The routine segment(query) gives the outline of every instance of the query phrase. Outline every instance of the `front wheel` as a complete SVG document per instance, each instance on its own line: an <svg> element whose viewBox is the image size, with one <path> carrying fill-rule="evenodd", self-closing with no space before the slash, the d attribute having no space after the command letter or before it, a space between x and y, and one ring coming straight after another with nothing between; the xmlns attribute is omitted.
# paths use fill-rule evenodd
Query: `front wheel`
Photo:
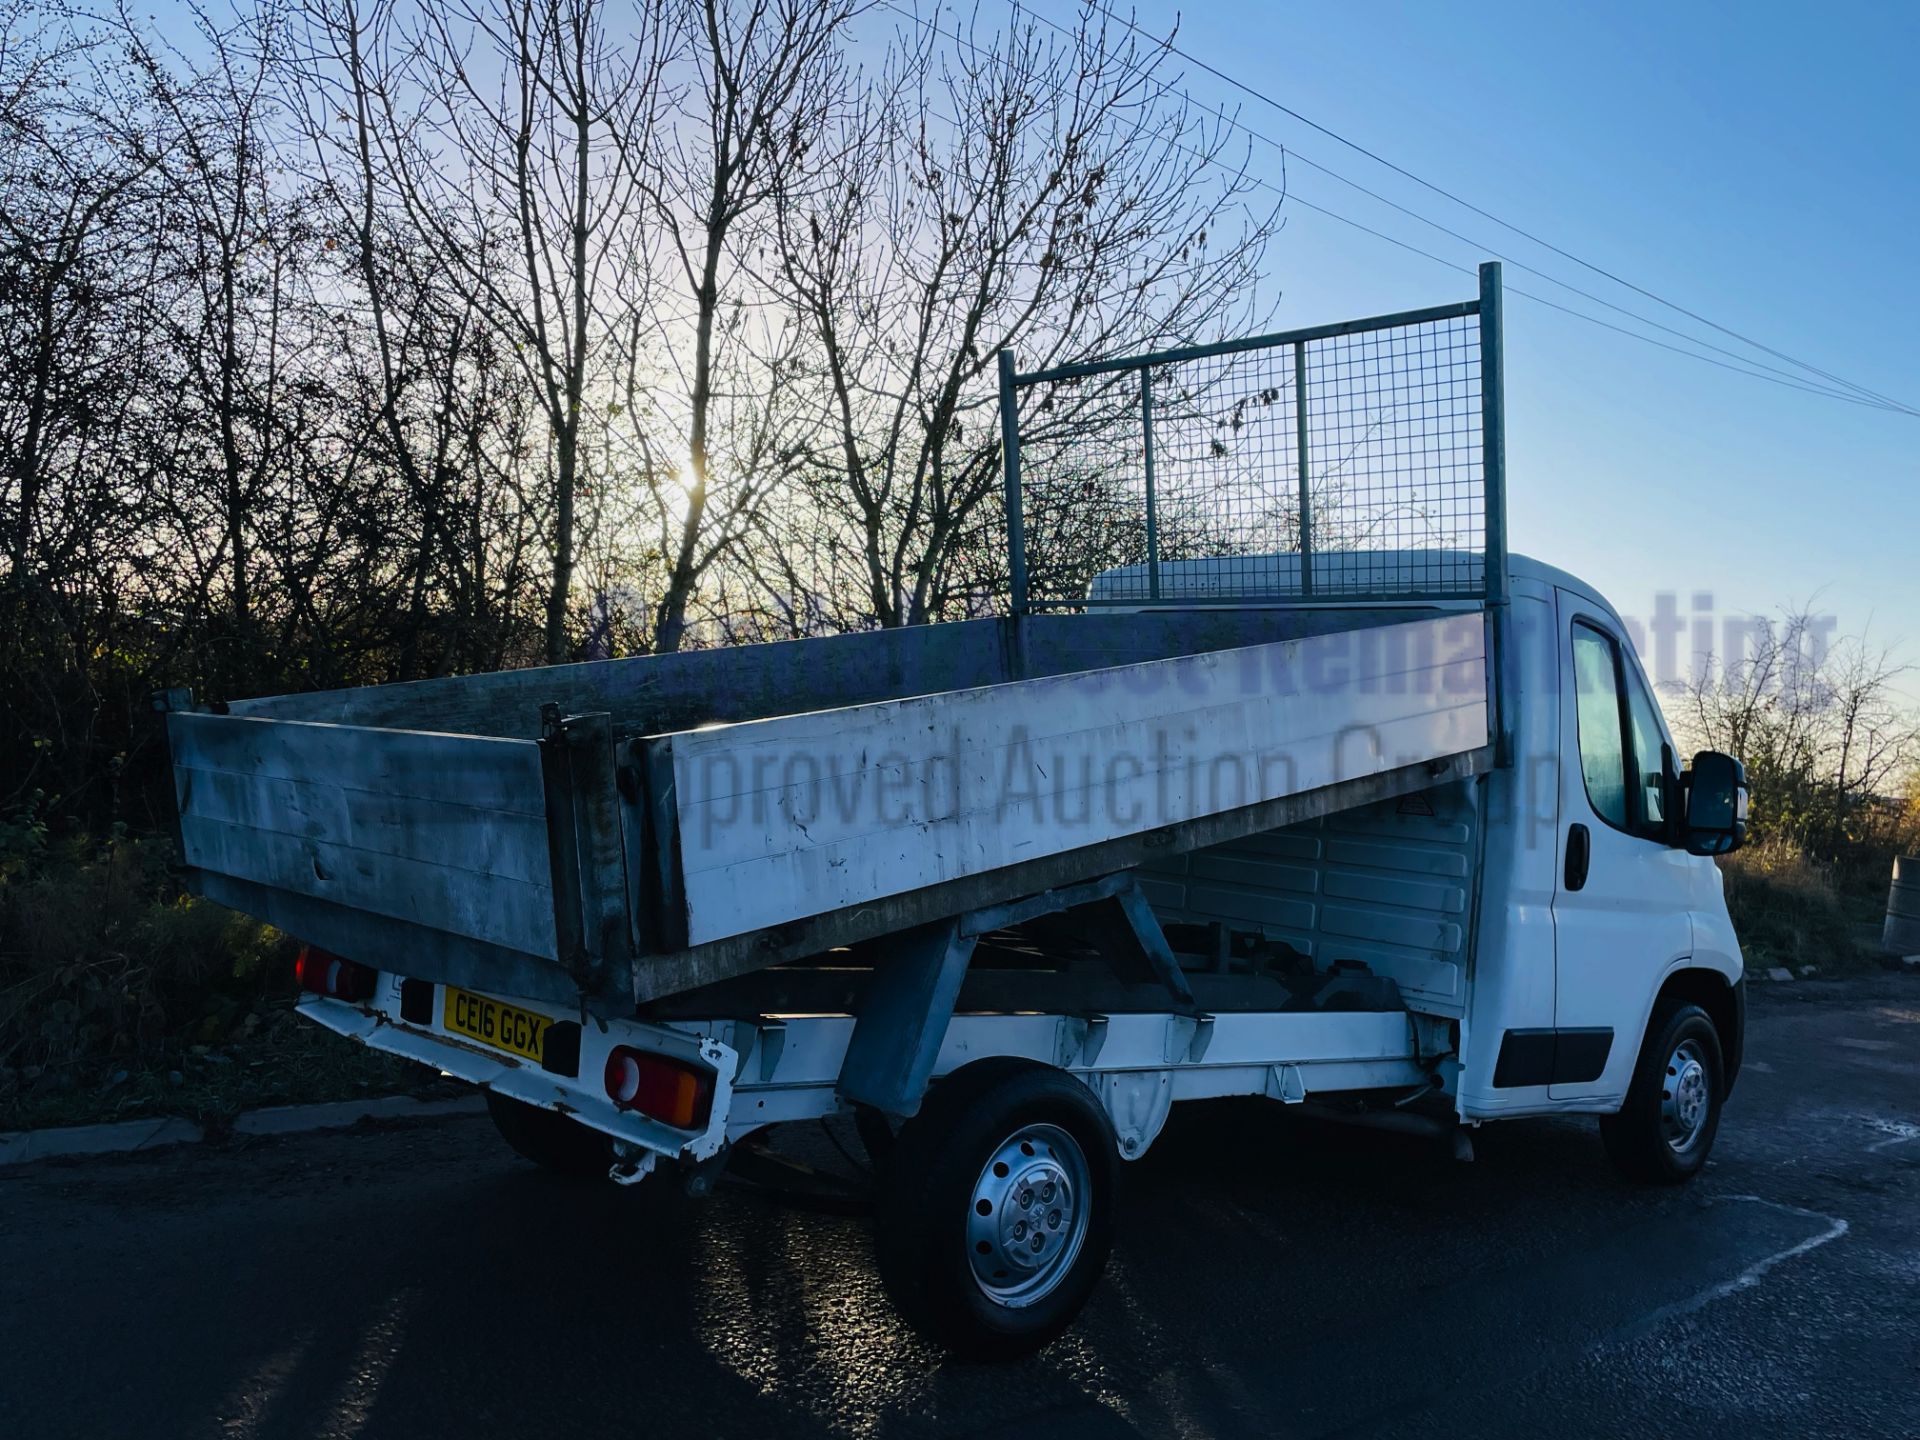
<svg viewBox="0 0 1920 1440"><path fill-rule="evenodd" d="M969 1066L934 1088L920 1113L902 1127L881 1177L876 1214L876 1242L881 1278L897 1308L917 1329L956 1353L977 1358L1002 1358L1029 1353L1059 1334L1079 1312L1100 1277L1111 1249L1119 1165L1117 1145L1108 1117L1086 1086L1062 1071L1030 1062L998 1059Z"/></svg>
<svg viewBox="0 0 1920 1440"><path fill-rule="evenodd" d="M1682 1184L1703 1169L1716 1136L1725 1091L1723 1059L1718 1033L1709 1015L1696 1004L1668 1003L1655 1008L1624 1104L1618 1113L1601 1117L1600 1126L1605 1148L1616 1167L1630 1179L1649 1183Z"/></svg>

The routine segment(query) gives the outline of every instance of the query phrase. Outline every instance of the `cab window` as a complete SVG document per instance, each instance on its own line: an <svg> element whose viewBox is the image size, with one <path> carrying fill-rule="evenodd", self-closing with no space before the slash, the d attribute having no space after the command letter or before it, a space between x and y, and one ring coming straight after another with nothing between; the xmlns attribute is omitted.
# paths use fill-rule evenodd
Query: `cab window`
<svg viewBox="0 0 1920 1440"><path fill-rule="evenodd" d="M1636 780L1633 818L1636 828L1646 835L1659 836L1665 821L1664 739L1656 707L1634 666L1626 662L1623 666L1628 702L1630 741Z"/></svg>
<svg viewBox="0 0 1920 1440"><path fill-rule="evenodd" d="M1665 819L1664 739L1655 705L1634 667L1626 661L1615 638L1590 625L1576 622L1572 631L1578 736L1582 771L1588 796L1596 815L1611 826L1650 838L1661 838Z"/></svg>
<svg viewBox="0 0 1920 1440"><path fill-rule="evenodd" d="M1588 797L1596 814L1609 824L1625 830L1628 824L1625 753L1617 658L1612 639L1583 623L1573 627L1573 651L1577 722L1581 767Z"/></svg>

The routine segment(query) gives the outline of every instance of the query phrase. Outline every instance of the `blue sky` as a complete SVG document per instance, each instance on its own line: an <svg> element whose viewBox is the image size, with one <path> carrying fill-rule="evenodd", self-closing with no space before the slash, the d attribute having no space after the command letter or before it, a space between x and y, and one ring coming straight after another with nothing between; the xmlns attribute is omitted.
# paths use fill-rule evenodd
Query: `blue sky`
<svg viewBox="0 0 1920 1440"><path fill-rule="evenodd" d="M1804 6L1776 4L1267 4L1230 0L1188 9L1142 0L1139 21L1162 31L1180 16L1180 47L1473 203L1715 321L1908 403L1920 405L1920 100L1920 5ZM1763 611L1815 598L1846 633L1864 630L1920 659L1920 421L1746 380L1514 298L1507 309L1510 511L1514 546L1588 577L1629 614L1650 614L1655 593L1710 591L1720 613ZM1481 243L1454 241L1302 165L1288 166L1291 192L1468 266L1499 251L1682 329L1699 327L1464 211L1182 62L1186 88L1207 104L1237 103L1247 124ZM1472 280L1295 205L1269 259L1280 328L1470 296ZM1508 265L1507 284L1598 309ZM1279 155L1256 145L1253 165L1278 180ZM1067 18L1066 0L1035 0L1037 10Z"/></svg>

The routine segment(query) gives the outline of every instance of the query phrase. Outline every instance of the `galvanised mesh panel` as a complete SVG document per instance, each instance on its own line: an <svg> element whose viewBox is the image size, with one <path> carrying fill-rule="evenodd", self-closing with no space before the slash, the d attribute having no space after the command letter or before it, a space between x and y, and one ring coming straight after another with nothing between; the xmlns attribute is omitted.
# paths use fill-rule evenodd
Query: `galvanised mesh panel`
<svg viewBox="0 0 1920 1440"><path fill-rule="evenodd" d="M1316 595L1416 593L1472 596L1484 593L1486 505L1483 469L1479 322L1476 316L1336 336L1305 345L1313 550L1330 563L1315 567Z"/></svg>
<svg viewBox="0 0 1920 1440"><path fill-rule="evenodd" d="M1028 606L1045 609L1110 604L1486 596L1490 521L1483 440L1481 307L1470 303L1402 317L1017 377L1018 466Z"/></svg>

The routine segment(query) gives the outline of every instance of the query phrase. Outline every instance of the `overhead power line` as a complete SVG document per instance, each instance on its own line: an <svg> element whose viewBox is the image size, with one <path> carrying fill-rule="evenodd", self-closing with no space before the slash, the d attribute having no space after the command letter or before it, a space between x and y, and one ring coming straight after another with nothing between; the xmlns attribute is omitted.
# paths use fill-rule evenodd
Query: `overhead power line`
<svg viewBox="0 0 1920 1440"><path fill-rule="evenodd" d="M1748 363L1725 362L1631 330L1511 285L1503 286L1505 293L1546 307L1619 334L1731 372L1825 398L1870 408L1911 414L1915 412L1833 388L1817 385L1766 366L1765 370L1748 368ZM1476 269L1437 255L1293 193L1287 193L1288 200L1448 268L1473 277Z"/></svg>
<svg viewBox="0 0 1920 1440"><path fill-rule="evenodd" d="M1713 330L1843 388L1909 414L1920 414L1915 408L1750 337L1632 281L1478 205L1400 165L1368 147L1311 118L1166 39L1158 38L1131 19L1114 12L1103 0L1089 0L1095 10L1117 24L1180 57L1227 84L1427 190L1583 268Z"/></svg>
<svg viewBox="0 0 1920 1440"><path fill-rule="evenodd" d="M1169 81L1155 81L1155 96L1173 93L1202 111L1291 157L1457 240L1622 315L1729 358L1725 360L1655 338L1512 285L1505 286L1506 293L1635 340L1740 375L1820 397L1920 417L1920 411L1879 396L1817 383L1648 318L1490 248L1387 198L1336 171L1315 162L1230 115L1204 103ZM1475 268L1440 256L1250 173L1242 172L1248 183L1448 269L1474 276ZM978 56L988 53L956 29L946 30L930 17L915 13L890 0L877 0L881 6ZM1165 142L1207 166L1226 168L1218 158L1175 140ZM1029 10L1034 19L1071 38L1074 32ZM927 112L944 123L958 126L957 118L931 111ZM1125 66L1130 74L1146 75L1145 67ZM1064 94L1064 86L1053 86L1055 96Z"/></svg>

